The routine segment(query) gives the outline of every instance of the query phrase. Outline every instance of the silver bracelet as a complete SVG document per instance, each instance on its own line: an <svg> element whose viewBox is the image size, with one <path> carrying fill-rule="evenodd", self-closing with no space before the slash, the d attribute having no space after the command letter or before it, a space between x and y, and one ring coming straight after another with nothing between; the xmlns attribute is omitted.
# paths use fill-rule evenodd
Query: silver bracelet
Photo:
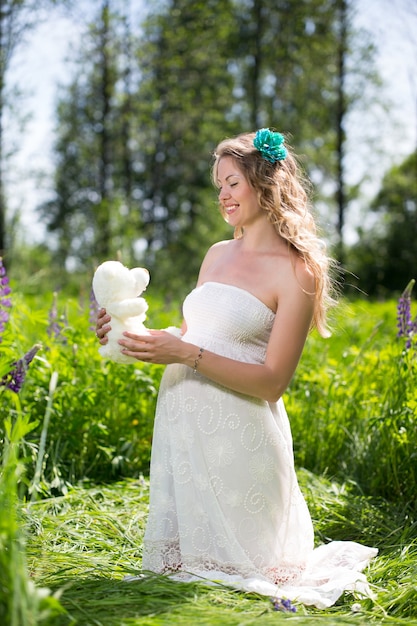
<svg viewBox="0 0 417 626"><path fill-rule="evenodd" d="M201 347L200 346L198 355L196 358L194 362L193 373L196 374L198 368L199 362L202 358L204 350L205 349Z"/></svg>

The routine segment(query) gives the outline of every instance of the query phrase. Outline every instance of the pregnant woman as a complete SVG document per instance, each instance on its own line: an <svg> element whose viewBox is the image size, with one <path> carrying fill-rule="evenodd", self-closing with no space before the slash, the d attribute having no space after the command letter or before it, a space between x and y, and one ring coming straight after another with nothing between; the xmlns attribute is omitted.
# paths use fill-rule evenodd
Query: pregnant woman
<svg viewBox="0 0 417 626"><path fill-rule="evenodd" d="M142 361L167 365L161 384L155 420L150 477L150 508L143 548L143 569L173 575L185 581L202 577L266 595L279 595L323 608L334 603L345 590L370 593L363 570L378 550L350 542L332 542L314 549L313 529L309 511L299 488L295 471L291 430L282 397L293 376L310 329L315 326L320 334L327 336L326 313L331 301L330 261L318 236L308 201L307 189L294 156L280 133L263 129L222 141L215 150L213 172L222 216L234 228L234 238L211 246L203 261L196 287L185 299L183 309L184 320L180 337L157 329L145 337L127 333L120 342L123 353ZM103 344L112 321L103 309L98 316L97 334Z"/></svg>

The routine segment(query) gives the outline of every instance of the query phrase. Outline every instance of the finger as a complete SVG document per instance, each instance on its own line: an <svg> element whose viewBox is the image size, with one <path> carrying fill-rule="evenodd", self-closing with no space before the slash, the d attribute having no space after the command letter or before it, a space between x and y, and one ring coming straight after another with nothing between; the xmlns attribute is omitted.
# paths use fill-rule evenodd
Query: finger
<svg viewBox="0 0 417 626"><path fill-rule="evenodd" d="M149 333L149 336L159 336L165 334L166 332L165 330L155 329L148 329Z"/></svg>
<svg viewBox="0 0 417 626"><path fill-rule="evenodd" d="M149 361L151 357L152 347L148 342L142 341L138 341L137 336L133 334L129 333L129 337L126 336L119 339L118 343L123 347L122 352L126 353L130 356L134 356L140 360L144 360ZM127 333L122 333L125 335Z"/></svg>
<svg viewBox="0 0 417 626"><path fill-rule="evenodd" d="M124 355L129 356L141 361L146 362L151 362L151 359L148 353L144 352L140 352L126 348L125 348L120 351L124 354Z"/></svg>
<svg viewBox="0 0 417 626"><path fill-rule="evenodd" d="M137 342L140 342L145 345L151 343L149 335L138 335L134 333L128 331L124 331L123 333L123 337L125 337L128 339L133 340Z"/></svg>
<svg viewBox="0 0 417 626"><path fill-rule="evenodd" d="M148 349L146 346L146 344L140 343L134 339L125 338L121 338L118 342L125 350L130 350L128 351L133 352L136 354L141 354L145 355L148 353Z"/></svg>
<svg viewBox="0 0 417 626"><path fill-rule="evenodd" d="M96 324L99 328L100 328L106 324L107 324L111 322L111 318L107 313L104 317L98 318L97 317Z"/></svg>
<svg viewBox="0 0 417 626"><path fill-rule="evenodd" d="M96 328L96 336L100 338L102 338L111 330L111 326L109 325L103 325L101 326L97 325Z"/></svg>

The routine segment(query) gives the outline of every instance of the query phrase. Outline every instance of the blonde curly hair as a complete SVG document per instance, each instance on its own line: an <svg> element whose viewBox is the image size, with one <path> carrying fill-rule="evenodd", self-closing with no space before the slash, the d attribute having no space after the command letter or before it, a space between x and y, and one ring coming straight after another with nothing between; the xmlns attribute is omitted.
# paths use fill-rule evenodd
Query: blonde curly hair
<svg viewBox="0 0 417 626"><path fill-rule="evenodd" d="M286 144L288 154L284 160L272 163L265 159L252 143L256 133L246 133L220 142L214 152L214 162L212 170L212 180L217 187L217 170L220 159L227 156L232 157L250 185L257 193L259 205L265 212L278 233L304 261L315 277L315 304L312 324L323 337L330 336L326 321L328 308L336 301L332 294L336 291L330 275L330 270L334 262L327 254L325 242L318 237L316 224L310 208L309 196L310 181L302 174L295 155L291 148ZM235 239L241 237L244 233L239 229L234 232ZM225 216L220 204L221 213Z"/></svg>

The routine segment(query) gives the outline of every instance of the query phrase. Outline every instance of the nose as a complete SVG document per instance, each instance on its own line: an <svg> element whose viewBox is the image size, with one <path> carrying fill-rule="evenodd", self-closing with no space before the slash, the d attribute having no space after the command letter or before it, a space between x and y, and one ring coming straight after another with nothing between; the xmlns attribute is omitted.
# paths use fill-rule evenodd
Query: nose
<svg viewBox="0 0 417 626"><path fill-rule="evenodd" d="M219 191L218 197L220 201L223 201L225 198L230 197L230 193L225 190L226 189L221 188Z"/></svg>

